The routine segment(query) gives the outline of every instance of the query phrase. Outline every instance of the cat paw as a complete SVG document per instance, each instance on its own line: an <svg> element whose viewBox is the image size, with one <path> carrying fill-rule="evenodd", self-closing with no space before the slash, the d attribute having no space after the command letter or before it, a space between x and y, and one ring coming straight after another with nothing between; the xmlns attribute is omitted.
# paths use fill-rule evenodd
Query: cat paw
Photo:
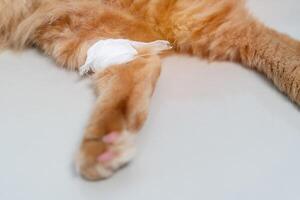
<svg viewBox="0 0 300 200"><path fill-rule="evenodd" d="M121 132L123 133L116 132L112 132L98 139L87 139L83 142L76 160L76 165L77 169L83 178L90 180L99 180L107 178L111 176L119 169L125 165L132 160L135 154L135 139L136 135L125 131Z"/></svg>

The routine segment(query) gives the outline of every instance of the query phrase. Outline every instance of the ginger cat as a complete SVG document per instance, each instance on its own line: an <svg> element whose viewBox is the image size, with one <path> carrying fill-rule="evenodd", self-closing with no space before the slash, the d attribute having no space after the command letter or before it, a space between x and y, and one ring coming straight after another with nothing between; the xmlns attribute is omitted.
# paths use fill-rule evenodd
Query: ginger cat
<svg viewBox="0 0 300 200"><path fill-rule="evenodd" d="M85 62L88 50L97 40L110 39L129 39L134 41L151 42L157 40L168 40L173 46L176 53L186 53L212 60L226 60L240 63L263 73L284 93L295 103L300 104L300 43L286 35L277 32L265 26L248 13L244 0L22 0L0 0L0 48L10 48L18 50L27 47L35 47L54 58L58 64L70 70L78 70ZM141 128L147 116L150 99L161 70L160 59L162 55L150 47L138 49L138 56L130 62L114 65L91 75L98 98L95 104L95 108L87 125L76 162L80 175L89 180L96 180L109 177L117 170L131 160L134 155L134 140L137 133Z"/></svg>

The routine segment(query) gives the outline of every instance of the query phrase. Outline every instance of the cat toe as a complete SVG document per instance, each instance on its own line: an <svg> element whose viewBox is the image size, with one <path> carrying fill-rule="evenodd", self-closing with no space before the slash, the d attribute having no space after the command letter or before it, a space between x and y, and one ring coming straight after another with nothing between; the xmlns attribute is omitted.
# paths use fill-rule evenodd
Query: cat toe
<svg viewBox="0 0 300 200"><path fill-rule="evenodd" d="M78 156L77 157L76 162L77 168L82 177L88 180L99 180L107 178L111 176L119 169L126 164L132 160L135 154L135 147L134 143L135 139L135 134L125 131L121 133L115 132L106 135L100 140L90 140L84 141L82 145Z"/></svg>

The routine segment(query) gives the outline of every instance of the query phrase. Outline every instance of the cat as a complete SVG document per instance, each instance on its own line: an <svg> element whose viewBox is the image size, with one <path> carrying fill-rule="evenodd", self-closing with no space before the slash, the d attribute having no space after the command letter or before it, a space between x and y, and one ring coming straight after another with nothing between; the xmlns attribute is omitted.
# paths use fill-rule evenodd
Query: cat
<svg viewBox="0 0 300 200"><path fill-rule="evenodd" d="M300 42L286 35L267 27L252 16L247 10L244 0L75 0L0 0L0 49L8 48L19 50L28 47L35 47L54 58L58 65L70 70L78 71L85 62L89 48L99 40L112 39L126 39L134 41L151 42L158 40L167 40L172 44L173 48L172 52L162 53L151 48L140 48L135 59L125 63L112 65L107 68L88 75L93 81L97 97L94 110L86 128L76 161L76 165L82 177L88 180L98 180L110 177L120 168L132 160L135 152L135 137L147 118L149 103L161 70L161 57L166 56L170 53L180 53L194 55L205 59L229 61L236 62L260 72L265 75L284 93L296 104L300 105Z"/></svg>

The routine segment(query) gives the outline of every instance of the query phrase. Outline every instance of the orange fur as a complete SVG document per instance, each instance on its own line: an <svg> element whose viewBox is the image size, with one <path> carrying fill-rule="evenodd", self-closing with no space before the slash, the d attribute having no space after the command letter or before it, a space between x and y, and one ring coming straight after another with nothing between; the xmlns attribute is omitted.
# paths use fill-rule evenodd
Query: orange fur
<svg viewBox="0 0 300 200"><path fill-rule="evenodd" d="M21 2L17 0L0 0L0 47L7 47L19 49L29 46L37 47L56 60L58 64L70 69L77 70L85 61L88 48L97 40L108 38L124 38L139 41L151 41L159 39L163 39L171 41L178 53L188 53L212 60L228 60L237 62L262 72L273 81L276 86L298 104L300 104L300 43L286 35L277 32L265 26L248 13L243 0L186 0L182 1L172 0L26 0ZM151 95L153 91L160 72L160 59L150 48L139 51L139 58L127 64L112 66L108 69L97 73L93 76L96 90L99 94L93 114L87 127L77 162L82 175L91 180L106 178L128 161L122 156L127 147L128 139L116 144L105 144L100 138L113 131L118 131L124 135L126 131L133 134L141 128L146 118ZM108 149L116 150L118 154L114 161L103 164L97 162L96 157Z"/></svg>

